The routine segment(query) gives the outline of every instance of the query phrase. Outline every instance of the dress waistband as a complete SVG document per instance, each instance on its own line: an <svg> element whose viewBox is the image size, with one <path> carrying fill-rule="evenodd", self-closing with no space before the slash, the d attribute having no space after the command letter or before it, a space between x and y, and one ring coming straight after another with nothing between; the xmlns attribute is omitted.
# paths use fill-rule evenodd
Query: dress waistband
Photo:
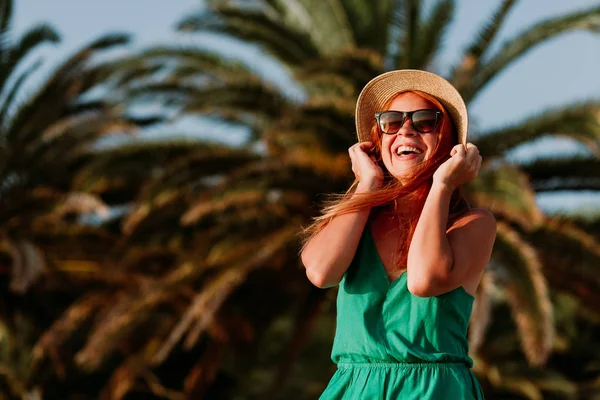
<svg viewBox="0 0 600 400"><path fill-rule="evenodd" d="M357 368L454 368L461 367L469 369L469 366L463 362L341 362L337 364L338 369Z"/></svg>

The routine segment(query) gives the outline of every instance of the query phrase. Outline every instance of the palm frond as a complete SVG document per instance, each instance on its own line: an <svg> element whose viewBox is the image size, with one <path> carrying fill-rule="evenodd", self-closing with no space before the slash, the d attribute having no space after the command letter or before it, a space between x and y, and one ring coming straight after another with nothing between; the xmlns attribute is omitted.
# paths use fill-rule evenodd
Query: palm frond
<svg viewBox="0 0 600 400"><path fill-rule="evenodd" d="M318 317L321 312L328 293L313 286L309 292L297 313L294 323L293 333L285 355L280 364L277 375L273 380L271 387L268 394L268 398L277 398L292 369L294 363L298 357L301 350L307 340L309 335L313 330Z"/></svg>
<svg viewBox="0 0 600 400"><path fill-rule="evenodd" d="M81 53L93 51L104 50L117 46L121 46L126 44L130 42L131 38L131 34L127 33L110 33L105 35L104 35L99 38L94 40L89 44L83 48L80 52Z"/></svg>
<svg viewBox="0 0 600 400"><path fill-rule="evenodd" d="M231 109L235 109L239 112L252 112L254 116L262 114L267 117L273 117L281 112L281 110L287 102L279 91L258 81L244 81L246 82L229 83L225 86L210 87L199 90L195 93L192 100L188 101L183 108L182 113L206 113L214 110L218 112L219 108Z"/></svg>
<svg viewBox="0 0 600 400"><path fill-rule="evenodd" d="M57 180L47 175L50 171L47 166L63 155L64 164L63 168L68 170L72 163L89 152L100 137L120 134L136 133L137 127L119 118L115 112L86 112L63 119L50 125L41 134L40 140L32 143L23 149L21 155L29 165L28 172L32 175L39 173L39 177L34 177L37 181L49 183ZM16 161L12 164L16 167L24 165ZM64 157L65 153L69 156Z"/></svg>
<svg viewBox="0 0 600 400"><path fill-rule="evenodd" d="M196 203L191 205L189 209L182 215L181 219L182 225L190 225L196 223L207 216L221 213L225 213L235 208L244 209L263 205L268 201L268 191L255 189L248 189L250 190L230 191L226 192L222 197L220 196L207 200L203 199Z"/></svg>
<svg viewBox="0 0 600 400"><path fill-rule="evenodd" d="M202 357L191 369L185 379L184 386L184 391L187 398L203 398L217 375L219 363L225 352L228 344L221 341L213 340Z"/></svg>
<svg viewBox="0 0 600 400"><path fill-rule="evenodd" d="M596 6L588 9L557 17L551 18L536 24L530 28L511 39L507 40L499 50L485 62L481 64L480 68L474 73L472 83L461 93L467 103L472 101L479 92L489 83L503 70L514 61L537 45L549 39L567 31L580 29L594 31L598 31L600 27L598 20L600 16L600 7Z"/></svg>
<svg viewBox="0 0 600 400"><path fill-rule="evenodd" d="M405 10L398 11L400 16L403 20L401 24L403 29L400 39L398 52L394 64L397 69L417 68L417 57L419 36L421 24L421 0L408 0L403 2Z"/></svg>
<svg viewBox="0 0 600 400"><path fill-rule="evenodd" d="M356 98L363 86L375 76L379 74L383 71L383 60L381 55L369 49L365 49L353 48L346 51L342 51L335 55L324 57L314 60L307 60L301 68L297 71L295 75L299 82L309 87L313 81L321 79L322 76L327 76L334 80L342 80L349 85L348 96L345 98ZM323 96L332 95L332 92L324 91Z"/></svg>
<svg viewBox="0 0 600 400"><path fill-rule="evenodd" d="M23 85L26 81L41 65L41 61L38 61L31 64L15 78L12 84L4 93L6 93L3 106L0 110L0 127L5 127L8 123L15 104L15 100L20 93Z"/></svg>
<svg viewBox="0 0 600 400"><path fill-rule="evenodd" d="M470 322L469 325L469 352L477 353L484 343L485 335L491 322L492 306L491 292L493 284L493 278L491 274L484 274L477 289Z"/></svg>
<svg viewBox="0 0 600 400"><path fill-rule="evenodd" d="M182 294L189 293L189 288L182 288L182 278L188 280L206 270L186 267L181 272L172 276L175 280L169 278L167 286L162 280L151 285L150 295L141 296L137 293L121 295L117 303L107 308L96 318L97 324L86 345L78 354L76 358L77 362L86 369L94 369L100 366L109 354L117 350L119 341L128 335L133 334L136 328L146 323L156 307L170 303L177 298L182 298ZM196 304L213 310L213 315L202 313L195 327L190 332L187 340L188 346L193 346L195 341L194 336L200 333L207 326L203 323L210 323L220 307L221 302L229 296L229 292L226 288L234 289L239 284L244 281L244 277L250 270L265 265L267 261L286 247L297 232L298 226L294 223L282 229L280 224L271 234L263 236L261 240L248 247L245 253L240 255L238 259L227 267L223 265L211 279L204 279L203 290L198 293ZM205 290L212 286L215 290ZM193 306L188 310L196 310ZM157 363L163 362L159 359ZM193 320L198 316L194 315Z"/></svg>
<svg viewBox="0 0 600 400"><path fill-rule="evenodd" d="M3 42L8 31L10 28L10 23L12 19L13 15L13 0L4 1L0 2L0 37Z"/></svg>
<svg viewBox="0 0 600 400"><path fill-rule="evenodd" d="M387 13L384 14L380 13L385 9L381 8L378 13L378 17L384 21L386 21L386 27L385 48L381 53L384 58L386 69L396 69L404 54L404 50L400 45L406 29L405 25L407 20L407 9L405 0L389 0L389 9Z"/></svg>
<svg viewBox="0 0 600 400"><path fill-rule="evenodd" d="M270 144L275 144L275 139L280 146L286 144L285 148L288 149L306 138L300 136L296 138L292 132L306 132L319 136L321 143L319 147L324 150L328 150L332 153L343 151L349 147L356 141L352 133L353 127L352 111L353 107L352 101L344 98L325 97L312 99L309 103L296 109L294 113L290 113L280 126L275 127L266 134ZM277 134L277 130L281 130L282 134Z"/></svg>
<svg viewBox="0 0 600 400"><path fill-rule="evenodd" d="M304 5L305 9L310 11L312 22L309 32L318 49L320 54L335 54L345 49L355 47L356 45L354 34L346 13L346 9L340 0L298 0Z"/></svg>
<svg viewBox="0 0 600 400"><path fill-rule="evenodd" d="M528 117L524 121L508 126L483 133L476 139L476 143L482 154L486 157L500 157L507 151L519 145L547 135L568 137L586 144L594 154L600 154L600 105L596 102L588 102L586 103L576 104L550 109L532 117Z"/></svg>
<svg viewBox="0 0 600 400"><path fill-rule="evenodd" d="M465 188L465 194L479 207L487 208L495 214L529 228L539 225L543 219L543 215L535 200L535 194L531 188L528 178L518 167L507 165L500 166L489 166L482 169L477 179L468 184Z"/></svg>
<svg viewBox="0 0 600 400"><path fill-rule="evenodd" d="M322 193L327 188L336 187L343 178L349 178L346 174L341 178L321 167L331 166L332 163L325 162L316 167L310 162L310 158L303 159L299 157L291 157L287 160L269 159L238 167L230 171L227 177L218 183L214 188L214 192L245 188L262 188L272 190L276 190L282 195L288 190L294 192L298 190L305 191L309 197ZM347 179L343 184L348 184ZM345 163L346 169L349 164Z"/></svg>
<svg viewBox="0 0 600 400"><path fill-rule="evenodd" d="M59 260L53 262L52 268L53 272L62 274L64 279L83 288L85 287L92 288L99 286L110 287L114 290L118 288L132 289L141 284L147 284L152 280L140 274L125 273L115 270L105 270L114 267L114 265L103 264L99 262L80 260ZM87 253L83 252L82 258L96 258L94 253ZM102 248L107 253L120 253L107 247ZM106 258L110 259L116 257L114 254L106 254ZM68 257L75 257L74 252L67 252ZM52 254L56 258L60 254Z"/></svg>
<svg viewBox="0 0 600 400"><path fill-rule="evenodd" d="M51 188L42 185L32 188L28 188L26 179L18 175L6 180L3 184L0 188L0 201L2 205L0 212L0 222L3 226L12 230L18 230L20 223L27 229L31 229L30 222L40 216L50 212L61 200L63 195L62 191Z"/></svg>
<svg viewBox="0 0 600 400"><path fill-rule="evenodd" d="M192 46L155 46L132 55L105 62L96 67L99 73L111 76L111 83L115 86L124 89L120 100L124 102L133 102L136 96L145 85L158 83L171 84L175 82L187 83L194 79L209 80L213 83L234 81L253 80L259 79L256 74L243 62L233 59L229 59L218 53ZM160 76L154 76L160 72Z"/></svg>
<svg viewBox="0 0 600 400"><path fill-rule="evenodd" d="M516 0L503 0L502 2L487 22L483 25L473 41L467 47L459 65L451 69L450 79L461 93L471 82L473 71L480 66L481 60L490 47L510 11L516 3Z"/></svg>
<svg viewBox="0 0 600 400"><path fill-rule="evenodd" d="M157 305L168 303L172 296L162 291L145 296L141 296L137 293L120 293L113 302L105 304L101 311L95 317L95 322L84 346L75 356L75 361L79 367L89 371L93 371L99 368L117 349L121 341L143 324L148 319Z"/></svg>
<svg viewBox="0 0 600 400"><path fill-rule="evenodd" d="M81 328L85 321L92 318L94 312L107 302L109 296L104 293L89 293L79 299L74 303L57 319L53 323L48 330L45 331L34 346L32 353L33 362L37 364L46 358L50 358L59 376L63 376L66 368L63 359L60 355L60 348L66 340L68 340L75 331Z"/></svg>
<svg viewBox="0 0 600 400"><path fill-rule="evenodd" d="M299 228L293 223L292 225L279 230L273 235L266 236L262 243L256 247L257 251L254 255L242 261L222 272L216 279L209 283L207 288L197 295L188 310L159 351L155 354L154 361L158 363L165 359L175 345L189 329L190 333L185 343L188 348L194 346L199 335L211 321L223 302L236 287L241 284L244 278L251 270L262 266L271 258L285 247L289 245L289 241L295 237Z"/></svg>
<svg viewBox="0 0 600 400"><path fill-rule="evenodd" d="M592 213L580 214L567 217L575 226L587 232L591 235L595 237L600 240L600 212L596 213Z"/></svg>
<svg viewBox="0 0 600 400"><path fill-rule="evenodd" d="M175 60L182 65L193 70L197 74L207 74L222 79L234 77L240 80L247 75L253 79L256 75L252 73L246 65L239 61L235 60L229 60L218 54L194 47L154 47L143 51L140 55L135 57L145 61L159 60L163 61L170 60Z"/></svg>
<svg viewBox="0 0 600 400"><path fill-rule="evenodd" d="M92 159L79 168L72 180L72 189L78 191L83 191L100 195L108 202L121 205L125 199L132 199L136 198L143 183L157 173L161 167L171 165L179 159L183 159L207 146L195 140L165 140L160 142L140 141L111 148L102 149L92 153Z"/></svg>
<svg viewBox="0 0 600 400"><path fill-rule="evenodd" d="M353 32L353 36L357 47L371 49L382 55L387 53L388 34L390 17L392 15L391 2L387 0L379 1L375 3L365 0L340 0L347 16L349 24Z"/></svg>
<svg viewBox="0 0 600 400"><path fill-rule="evenodd" d="M312 18L302 0L264 0L262 6L268 10L267 12L271 11L277 13L288 25L296 26L305 31L309 31L313 23ZM211 4L218 4L219 0L211 0Z"/></svg>
<svg viewBox="0 0 600 400"><path fill-rule="evenodd" d="M204 144L188 155L175 160L156 174L156 178L147 182L140 196L140 200L148 200L165 192L172 190L183 193L188 192L193 192L198 189L211 187L223 180L226 175L241 168L245 169L250 162L259 160L259 156L251 151L240 149L233 149L219 145Z"/></svg>
<svg viewBox="0 0 600 400"><path fill-rule="evenodd" d="M53 75L37 93L20 106L11 121L10 128L7 133L7 138L13 146L13 151L18 154L22 148L36 139L46 126L65 116L71 103L81 94L89 88L90 82L86 82L84 77L85 65L96 50L107 49L127 42L128 37L123 35L106 35L88 45L67 60L55 71ZM38 105L45 104L44 108Z"/></svg>
<svg viewBox="0 0 600 400"><path fill-rule="evenodd" d="M530 364L535 365L543 364L547 360L554 341L554 330L552 312L552 306L538 253L524 238L506 224L499 222L497 232L497 238L492 258L492 267L491 271L495 283L506 291L506 299L510 305L518 328L522 345L522 349Z"/></svg>
<svg viewBox="0 0 600 400"><path fill-rule="evenodd" d="M207 31L228 34L245 41L257 43L268 52L286 64L299 65L307 59L317 58L319 54L318 48L311 38L309 33L288 25L278 16L266 13L262 10L241 9L233 5L224 3L213 6L212 10L204 13L189 16L179 23L178 29L182 31Z"/></svg>
<svg viewBox="0 0 600 400"><path fill-rule="evenodd" d="M10 290L14 292L22 294L26 292L40 276L47 267L45 257L39 248L28 240L21 240L17 241L10 241L8 242L11 259L11 275Z"/></svg>
<svg viewBox="0 0 600 400"><path fill-rule="evenodd" d="M148 228L148 224L157 224L167 218L177 225L181 214L187 207L188 199L203 187L209 188L214 185L214 176L222 179L224 174L241 167L245 169L248 161L257 157L246 152L220 151L198 153L177 162L157 175L156 179L149 181L141 191L138 205L125 219L122 224L124 232L132 235L143 232ZM220 158L220 162L216 161Z"/></svg>
<svg viewBox="0 0 600 400"><path fill-rule="evenodd" d="M59 36L52 28L47 25L39 25L27 31L18 43L12 43L9 38L9 34L5 32L0 36L0 40L6 42L2 46L3 55L0 64L2 67L0 73L0 88L4 88L7 81L16 68L25 57L35 48L45 42L53 42L55 43L59 41Z"/></svg>
<svg viewBox="0 0 600 400"><path fill-rule="evenodd" d="M557 371L550 368L541 368L537 366L526 365L517 361L510 361L503 364L499 364L488 368L495 370L496 378L491 380L496 390L502 393L510 393L524 399L539 400L546 398L577 399L578 386L569 377Z"/></svg>
<svg viewBox="0 0 600 400"><path fill-rule="evenodd" d="M600 306L600 282L598 276L600 261L600 241L587 232L562 219L557 218L548 220L545 224L534 231L526 235L526 239L536 246L543 246L544 250L540 255L548 271L547 278L553 286L573 294L580 298L584 307L597 311Z"/></svg>
<svg viewBox="0 0 600 400"><path fill-rule="evenodd" d="M17 311L15 314L7 318L4 314L0 325L0 333L2 340L0 343L0 386L3 396L8 399L19 399L30 394L28 382L31 377L31 344L35 340L37 333L36 322L23 312Z"/></svg>
<svg viewBox="0 0 600 400"><path fill-rule="evenodd" d="M530 177L532 188L537 192L547 191L576 190L600 190L600 159L593 157L575 157L571 158L549 159L539 159L531 163L522 166L523 171Z"/></svg>
<svg viewBox="0 0 600 400"><path fill-rule="evenodd" d="M439 52L442 46L443 39L453 15L455 5L453 0L439 0L433 7L431 13L419 27L418 45L415 51L414 60L414 67L420 69L428 69L435 57Z"/></svg>
<svg viewBox="0 0 600 400"><path fill-rule="evenodd" d="M99 197L92 194L79 192L70 192L62 203L56 208L55 212L58 217L70 214L95 214L102 217L107 217L110 211L109 207Z"/></svg>
<svg viewBox="0 0 600 400"><path fill-rule="evenodd" d="M127 357L119 366L115 368L103 390L99 396L99 400L110 399L121 400L125 398L132 390L135 387L136 381L141 374L144 368L144 363L137 354Z"/></svg>
<svg viewBox="0 0 600 400"><path fill-rule="evenodd" d="M130 91L130 97L153 97L154 100L164 98L166 103L173 102L182 105L179 114L200 114L220 116L230 120L240 119L239 113L253 117L252 120L257 121L261 120L260 116L270 118L280 113L281 109L287 102L283 95L276 89L258 80L240 80L235 82L219 83L199 86L195 83L186 84L182 82L160 82L143 85Z"/></svg>
<svg viewBox="0 0 600 400"><path fill-rule="evenodd" d="M114 249L118 238L103 227L97 226L88 226L50 217L46 219L42 216L35 219L33 223L23 224L26 228L31 238L44 252L48 260L50 273L45 277L47 279L71 277L70 273L78 274L79 272L100 275L106 272L107 279L117 283L120 279L112 279L111 273L104 270L97 265L110 262L115 253Z"/></svg>
<svg viewBox="0 0 600 400"><path fill-rule="evenodd" d="M60 36L52 27L46 24L43 24L29 29L14 46L11 50L10 60L8 65L13 67L20 63L34 48L45 42L49 42L56 43L60 41Z"/></svg>
<svg viewBox="0 0 600 400"><path fill-rule="evenodd" d="M283 21L290 26L295 26L308 33L318 48L321 54L334 54L349 47L355 47L355 32L356 26L348 13L352 8L347 8L348 3L341 0L328 0L324 1L312 0L266 0L278 13Z"/></svg>

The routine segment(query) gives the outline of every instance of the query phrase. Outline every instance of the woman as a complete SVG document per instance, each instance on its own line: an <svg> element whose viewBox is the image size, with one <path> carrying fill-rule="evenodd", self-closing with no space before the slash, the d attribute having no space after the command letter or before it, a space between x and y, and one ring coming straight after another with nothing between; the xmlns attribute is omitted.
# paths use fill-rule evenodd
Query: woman
<svg viewBox="0 0 600 400"><path fill-rule="evenodd" d="M422 71L402 70L385 73L370 81L361 92L356 106L356 123L359 142L348 150L356 180L346 195L329 205L311 227L301 255L309 280L321 289L339 285L336 334L331 358L339 367L320 399L483 399L482 390L470 369L472 362L468 355L467 329L475 293L485 267L489 260L495 238L496 227L493 215L486 210L470 208L459 192L460 186L476 178L481 164L481 157L476 146L466 141L468 122L466 106L455 88L440 76Z"/></svg>

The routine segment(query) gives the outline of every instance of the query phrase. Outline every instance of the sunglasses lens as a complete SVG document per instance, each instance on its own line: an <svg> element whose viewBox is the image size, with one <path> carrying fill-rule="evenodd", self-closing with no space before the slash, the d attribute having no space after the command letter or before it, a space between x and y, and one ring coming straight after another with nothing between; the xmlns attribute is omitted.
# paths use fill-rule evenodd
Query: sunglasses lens
<svg viewBox="0 0 600 400"><path fill-rule="evenodd" d="M431 110L422 110L414 113L412 117L412 121L414 129L419 132L424 133L432 132L436 128L437 120L437 116L435 111Z"/></svg>
<svg viewBox="0 0 600 400"><path fill-rule="evenodd" d="M402 113L396 112L385 112L380 115L379 121L379 125L380 129L383 133L396 133L401 127L403 123L403 117Z"/></svg>

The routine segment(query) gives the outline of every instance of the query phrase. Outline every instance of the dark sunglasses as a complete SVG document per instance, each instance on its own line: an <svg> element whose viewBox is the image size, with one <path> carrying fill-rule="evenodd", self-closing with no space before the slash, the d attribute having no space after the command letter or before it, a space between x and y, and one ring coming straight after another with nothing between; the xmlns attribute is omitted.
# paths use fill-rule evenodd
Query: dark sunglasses
<svg viewBox="0 0 600 400"><path fill-rule="evenodd" d="M432 109L423 109L409 112L395 111L390 110L376 113L375 116L380 131L386 134L395 134L400 130L407 118L409 118L414 129L420 133L429 133L435 130L443 114L441 111Z"/></svg>

